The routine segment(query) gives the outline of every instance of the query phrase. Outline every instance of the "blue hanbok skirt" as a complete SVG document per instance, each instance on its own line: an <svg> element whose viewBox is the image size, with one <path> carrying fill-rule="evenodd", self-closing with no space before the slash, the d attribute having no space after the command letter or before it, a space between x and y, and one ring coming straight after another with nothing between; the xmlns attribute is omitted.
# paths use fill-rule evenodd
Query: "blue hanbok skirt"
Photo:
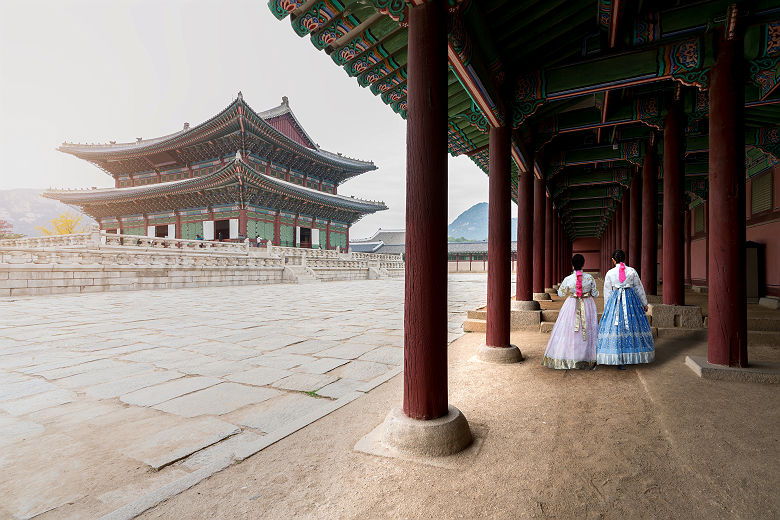
<svg viewBox="0 0 780 520"><path fill-rule="evenodd" d="M625 312L619 288L614 290L605 305L598 331L597 358L597 364L610 365L648 363L654 360L654 344L651 330L641 302L632 288L625 288Z"/></svg>

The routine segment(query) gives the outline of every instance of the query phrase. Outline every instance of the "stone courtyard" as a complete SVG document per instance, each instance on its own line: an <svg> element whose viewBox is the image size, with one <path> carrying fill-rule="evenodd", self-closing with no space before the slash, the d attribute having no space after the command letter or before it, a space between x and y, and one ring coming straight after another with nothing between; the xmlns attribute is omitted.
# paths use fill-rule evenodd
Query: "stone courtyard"
<svg viewBox="0 0 780 520"><path fill-rule="evenodd" d="M0 517L28 518L40 515L44 518L98 516L117 511L117 517L133 516L131 503L166 486L188 487L231 464L243 459L359 397L401 372L403 328L403 280L374 280L316 284L221 287L48 296L0 299L0 473L15 477L0 479ZM485 301L484 275L453 275L449 284L449 340L459 337L467 309Z"/></svg>

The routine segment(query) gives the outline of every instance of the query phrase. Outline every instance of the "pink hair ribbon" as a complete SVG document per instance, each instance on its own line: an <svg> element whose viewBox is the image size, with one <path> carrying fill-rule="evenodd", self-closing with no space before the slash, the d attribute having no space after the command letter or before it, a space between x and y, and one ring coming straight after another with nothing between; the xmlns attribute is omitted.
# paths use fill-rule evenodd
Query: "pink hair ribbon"
<svg viewBox="0 0 780 520"><path fill-rule="evenodd" d="M626 278L626 274L625 270L626 268L624 262L620 262L619 273L619 282L621 283L625 282Z"/></svg>
<svg viewBox="0 0 780 520"><path fill-rule="evenodd" d="M582 271L577 269L576 274L576 294L577 298L581 298L583 293L582 288Z"/></svg>

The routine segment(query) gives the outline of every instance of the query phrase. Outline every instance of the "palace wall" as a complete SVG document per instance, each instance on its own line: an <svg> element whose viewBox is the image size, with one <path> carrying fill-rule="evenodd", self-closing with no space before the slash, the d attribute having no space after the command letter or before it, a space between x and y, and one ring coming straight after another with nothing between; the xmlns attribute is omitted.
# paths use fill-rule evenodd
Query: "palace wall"
<svg viewBox="0 0 780 520"><path fill-rule="evenodd" d="M572 256L575 254L581 254L585 258L584 271L596 272L600 270L600 265L601 243L600 239L593 237L578 238L573 241L572 246ZM569 273L570 263L570 259L567 259L565 272ZM558 283L559 281L554 282Z"/></svg>

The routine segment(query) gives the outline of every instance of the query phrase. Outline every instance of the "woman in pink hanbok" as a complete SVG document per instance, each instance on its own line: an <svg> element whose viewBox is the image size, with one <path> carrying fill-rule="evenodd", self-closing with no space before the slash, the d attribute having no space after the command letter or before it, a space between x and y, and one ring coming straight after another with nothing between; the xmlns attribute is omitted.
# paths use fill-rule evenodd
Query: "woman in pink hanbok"
<svg viewBox="0 0 780 520"><path fill-rule="evenodd" d="M562 297L568 296L561 309L553 329L541 365L555 369L592 369L596 363L596 349L598 337L597 312L594 298L599 295L596 283L592 276L582 272L584 257L578 253L572 257L573 272L562 281L557 294Z"/></svg>

